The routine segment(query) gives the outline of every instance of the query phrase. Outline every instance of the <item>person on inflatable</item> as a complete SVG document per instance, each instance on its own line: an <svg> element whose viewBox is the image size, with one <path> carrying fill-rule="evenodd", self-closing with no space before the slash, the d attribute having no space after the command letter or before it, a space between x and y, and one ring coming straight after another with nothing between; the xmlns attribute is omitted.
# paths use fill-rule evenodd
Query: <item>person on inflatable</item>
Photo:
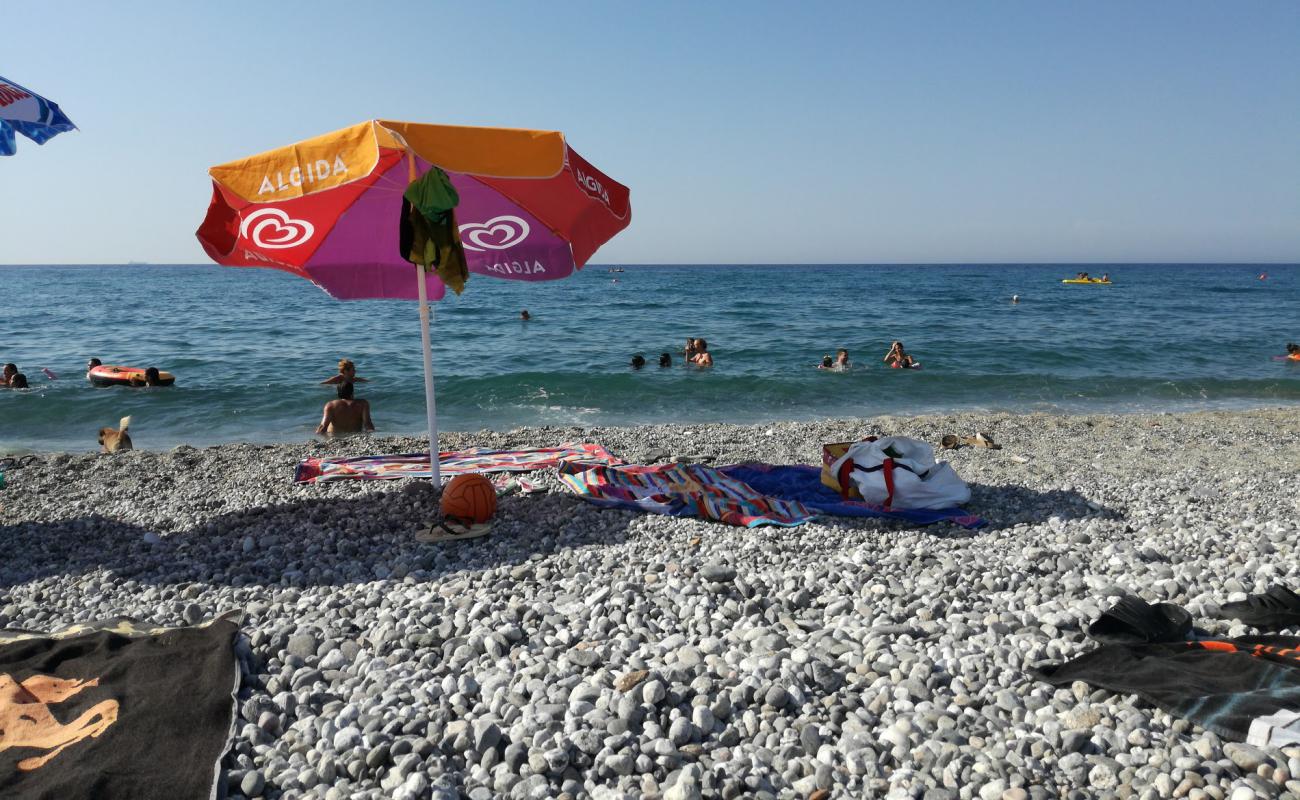
<svg viewBox="0 0 1300 800"><path fill-rule="evenodd" d="M1289 360L1300 361L1300 344L1292 343L1287 343L1286 348L1287 354L1286 358Z"/></svg>

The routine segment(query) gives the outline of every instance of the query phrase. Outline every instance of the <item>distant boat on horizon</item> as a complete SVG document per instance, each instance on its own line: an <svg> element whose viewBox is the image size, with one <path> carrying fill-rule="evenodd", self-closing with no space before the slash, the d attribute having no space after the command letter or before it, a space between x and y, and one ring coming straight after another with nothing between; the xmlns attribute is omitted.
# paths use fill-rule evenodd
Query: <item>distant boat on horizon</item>
<svg viewBox="0 0 1300 800"><path fill-rule="evenodd" d="M149 262L133 261L129 261L125 264L128 266L138 266L149 265Z"/></svg>

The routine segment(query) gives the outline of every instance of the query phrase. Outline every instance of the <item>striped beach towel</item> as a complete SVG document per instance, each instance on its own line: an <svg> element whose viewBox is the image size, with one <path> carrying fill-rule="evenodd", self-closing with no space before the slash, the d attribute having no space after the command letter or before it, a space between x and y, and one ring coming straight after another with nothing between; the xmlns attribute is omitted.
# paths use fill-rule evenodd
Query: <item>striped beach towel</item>
<svg viewBox="0 0 1300 800"><path fill-rule="evenodd" d="M557 467L563 463L578 462L610 465L623 463L605 448L597 444L578 443L549 448L532 448L509 450L479 449L441 452L439 457L441 478L445 481L456 475L467 473L524 472ZM428 453L368 456L349 458L309 458L299 464L295 471L294 482L305 483L353 479L431 478Z"/></svg>
<svg viewBox="0 0 1300 800"><path fill-rule="evenodd" d="M782 500L761 494L746 484L710 467L694 464L606 466L570 462L559 465L559 477L566 487L588 501L606 507L623 508L673 516L693 516L748 528L763 525L796 526L814 519L815 513L799 503Z"/></svg>

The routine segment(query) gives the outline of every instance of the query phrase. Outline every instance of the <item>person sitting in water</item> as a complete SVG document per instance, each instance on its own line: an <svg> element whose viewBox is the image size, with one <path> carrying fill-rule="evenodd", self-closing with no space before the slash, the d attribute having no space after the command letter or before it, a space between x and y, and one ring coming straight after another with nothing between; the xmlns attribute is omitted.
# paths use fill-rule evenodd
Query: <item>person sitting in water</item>
<svg viewBox="0 0 1300 800"><path fill-rule="evenodd" d="M646 360L642 354L635 354L631 360L631 365L634 370L640 370L645 366Z"/></svg>
<svg viewBox="0 0 1300 800"><path fill-rule="evenodd" d="M3 366L3 370L0 374L0 386L10 386L14 377L19 374L16 364L12 363L7 363Z"/></svg>
<svg viewBox="0 0 1300 800"><path fill-rule="evenodd" d="M369 401L354 399L354 385L350 382L342 382L337 387L337 399L325 403L322 420L314 433L318 434L333 435L355 433L375 430L370 413Z"/></svg>
<svg viewBox="0 0 1300 800"><path fill-rule="evenodd" d="M891 345L890 351L886 355L883 360L892 368L911 368L917 365L915 360L909 355L905 351L901 342L896 340Z"/></svg>
<svg viewBox="0 0 1300 800"><path fill-rule="evenodd" d="M714 362L712 357L707 348L707 342L702 338L697 338L694 340L695 350L695 355L690 358L690 362L698 366L703 367L712 366Z"/></svg>
<svg viewBox="0 0 1300 800"><path fill-rule="evenodd" d="M349 359L341 359L338 363L338 367L339 373L334 376L321 382L321 385L332 385L344 383L369 382L367 379L356 376L356 369L353 361Z"/></svg>
<svg viewBox="0 0 1300 800"><path fill-rule="evenodd" d="M833 368L840 370L846 370L850 366L848 353L846 349L842 348L837 350Z"/></svg>
<svg viewBox="0 0 1300 800"><path fill-rule="evenodd" d="M1109 277L1108 273L1104 273L1100 280L1103 282L1109 282Z"/></svg>
<svg viewBox="0 0 1300 800"><path fill-rule="evenodd" d="M25 389L29 388L28 380L25 374L21 373L15 373L10 379L8 385L10 389Z"/></svg>
<svg viewBox="0 0 1300 800"><path fill-rule="evenodd" d="M526 321L524 322L530 321L531 317L527 309L521 310L520 317L521 321Z"/></svg>
<svg viewBox="0 0 1300 800"><path fill-rule="evenodd" d="M658 363L661 368L672 367L672 359L670 353L665 352L660 355Z"/></svg>

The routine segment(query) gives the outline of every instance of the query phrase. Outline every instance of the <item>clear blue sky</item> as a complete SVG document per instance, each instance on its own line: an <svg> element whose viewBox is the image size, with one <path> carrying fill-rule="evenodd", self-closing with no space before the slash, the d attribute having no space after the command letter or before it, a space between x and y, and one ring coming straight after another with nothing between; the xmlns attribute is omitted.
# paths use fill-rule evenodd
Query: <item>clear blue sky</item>
<svg viewBox="0 0 1300 800"><path fill-rule="evenodd" d="M633 224L595 256L596 263L734 263L1049 261L1300 261L1300 2L611 3L607 2L63 2L48 0L4 5L0 74L55 100L81 128L40 147L20 137L18 155L0 161L0 263L203 262L194 234L210 198L206 167L372 118L562 130L580 153L632 189Z"/></svg>

